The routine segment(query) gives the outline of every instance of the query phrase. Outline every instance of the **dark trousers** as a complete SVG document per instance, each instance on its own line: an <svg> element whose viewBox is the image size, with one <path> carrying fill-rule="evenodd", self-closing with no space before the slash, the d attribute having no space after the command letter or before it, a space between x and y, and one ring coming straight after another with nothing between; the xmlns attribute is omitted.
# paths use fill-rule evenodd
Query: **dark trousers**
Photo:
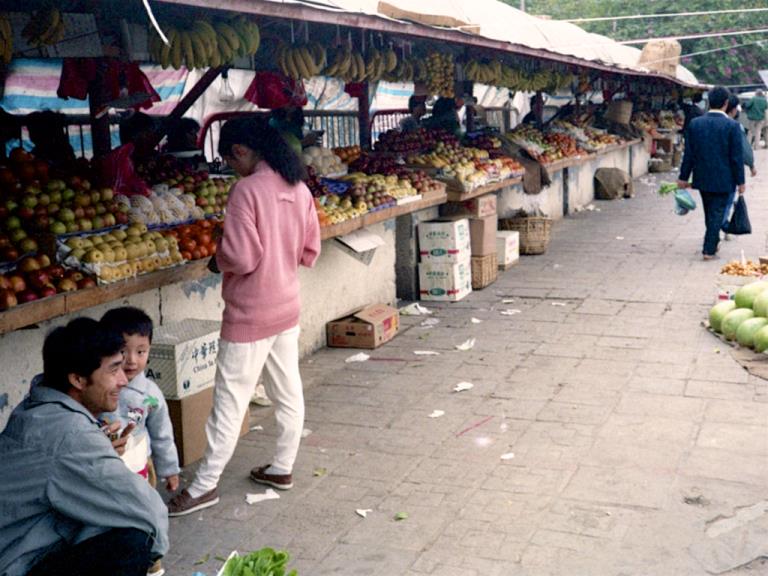
<svg viewBox="0 0 768 576"><path fill-rule="evenodd" d="M49 554L33 567L27 576L145 576L151 563L150 556L152 538L145 532L131 528L116 528L82 542L75 546Z"/></svg>
<svg viewBox="0 0 768 576"><path fill-rule="evenodd" d="M705 255L715 255L719 242L719 236L723 223L724 217L728 204L729 192L717 193L700 191L704 212L706 229L702 253Z"/></svg>

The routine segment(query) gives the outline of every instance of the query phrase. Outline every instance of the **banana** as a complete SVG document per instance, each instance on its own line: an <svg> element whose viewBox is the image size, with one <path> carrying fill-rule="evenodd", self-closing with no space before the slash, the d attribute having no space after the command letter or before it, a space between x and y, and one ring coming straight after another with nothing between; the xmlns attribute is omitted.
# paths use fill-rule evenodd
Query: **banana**
<svg viewBox="0 0 768 576"><path fill-rule="evenodd" d="M214 27L219 34L219 38L223 37L226 41L233 55L239 52L240 42L237 34L227 23L219 21L214 24Z"/></svg>
<svg viewBox="0 0 768 576"><path fill-rule="evenodd" d="M229 27L238 35L239 45L237 52L238 57L243 57L249 55L248 49L250 40L248 34L242 24L238 22L238 19L233 19L228 22Z"/></svg>
<svg viewBox="0 0 768 576"><path fill-rule="evenodd" d="M342 50L342 60L339 66L338 72L343 75L348 74L353 60L351 51L348 47Z"/></svg>
<svg viewBox="0 0 768 576"><path fill-rule="evenodd" d="M194 51L192 47L192 41L188 31L184 30L179 33L180 34L181 42L180 43L182 52L187 69L191 69L195 68L195 56Z"/></svg>
<svg viewBox="0 0 768 576"><path fill-rule="evenodd" d="M316 75L322 72L326 68L328 61L327 53L326 49L317 42L313 42L310 46L310 50L316 65Z"/></svg>
<svg viewBox="0 0 768 576"><path fill-rule="evenodd" d="M171 62L171 53L173 44L178 42L178 36L177 32L174 28L170 28L168 35L168 44L164 44L161 46L158 60L163 69L167 69Z"/></svg>
<svg viewBox="0 0 768 576"><path fill-rule="evenodd" d="M204 44L206 59L211 58L216 48L216 34L214 29L210 25L210 24L203 20L196 20L193 26L193 30Z"/></svg>
<svg viewBox="0 0 768 576"><path fill-rule="evenodd" d="M217 44L218 50L221 56L222 63L229 63L232 61L234 54L228 42L220 33L217 37Z"/></svg>
<svg viewBox="0 0 768 576"><path fill-rule="evenodd" d="M176 37L171 47L170 54L170 61L173 68L177 70L181 68L182 62L182 49L181 32L177 32Z"/></svg>
<svg viewBox="0 0 768 576"><path fill-rule="evenodd" d="M396 68L398 63L398 59L396 54L394 50L390 47L386 54L386 66L387 72L393 72Z"/></svg>
<svg viewBox="0 0 768 576"><path fill-rule="evenodd" d="M303 45L294 49L294 53L298 53L296 60L303 65L300 68L302 74L307 73L303 78L307 78L316 75L316 70L315 63L307 45Z"/></svg>
<svg viewBox="0 0 768 576"><path fill-rule="evenodd" d="M275 52L275 59L277 63L278 68L283 74L287 75L286 58L286 46L282 43L278 45L278 46Z"/></svg>
<svg viewBox="0 0 768 576"><path fill-rule="evenodd" d="M353 55L354 59L355 57L357 73L353 81L360 82L365 80L367 74L366 65L361 53L355 52Z"/></svg>
<svg viewBox="0 0 768 576"><path fill-rule="evenodd" d="M310 78L313 74L314 67L309 51L303 46L292 49L292 56L295 66L299 73L299 78Z"/></svg>
<svg viewBox="0 0 768 576"><path fill-rule="evenodd" d="M208 49L207 44L200 35L194 29L189 31L189 35L192 43L192 47L194 55L195 64L197 68L204 68L209 66Z"/></svg>
<svg viewBox="0 0 768 576"><path fill-rule="evenodd" d="M247 27L250 34L250 39L251 43L249 47L249 53L253 55L259 50L261 41L260 30L257 24L253 22L248 22Z"/></svg>

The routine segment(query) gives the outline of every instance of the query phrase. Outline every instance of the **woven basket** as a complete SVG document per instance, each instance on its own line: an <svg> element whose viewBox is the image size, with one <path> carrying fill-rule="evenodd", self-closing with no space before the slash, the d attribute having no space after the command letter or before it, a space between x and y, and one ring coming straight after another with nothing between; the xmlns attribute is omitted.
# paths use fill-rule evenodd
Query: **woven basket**
<svg viewBox="0 0 768 576"><path fill-rule="evenodd" d="M498 276L498 258L495 252L485 256L475 256L471 257L471 266L472 286L473 290L479 290L495 282Z"/></svg>
<svg viewBox="0 0 768 576"><path fill-rule="evenodd" d="M528 217L520 217L516 218L500 219L498 227L499 230L513 230L519 232L520 250L520 254L531 255L542 254L546 252L549 242L552 222L550 218L534 216Z"/></svg>

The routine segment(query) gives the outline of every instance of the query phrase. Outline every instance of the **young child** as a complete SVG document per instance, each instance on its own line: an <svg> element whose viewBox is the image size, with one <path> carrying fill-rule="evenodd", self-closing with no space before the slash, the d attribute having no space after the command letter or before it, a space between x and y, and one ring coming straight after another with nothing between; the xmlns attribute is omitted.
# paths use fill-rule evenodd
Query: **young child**
<svg viewBox="0 0 768 576"><path fill-rule="evenodd" d="M180 469L168 409L162 392L156 384L145 375L153 332L153 323L145 312L135 307L123 307L110 310L102 317L101 322L124 335L125 341L123 369L129 382L120 392L118 409L115 413L103 414L100 418L107 423L119 421L122 429L130 424L135 426L129 438L129 444L123 457L129 467L148 479L152 486L156 486L157 478L165 479L166 490L173 492L178 488ZM151 576L159 576L164 573L158 562L148 571Z"/></svg>

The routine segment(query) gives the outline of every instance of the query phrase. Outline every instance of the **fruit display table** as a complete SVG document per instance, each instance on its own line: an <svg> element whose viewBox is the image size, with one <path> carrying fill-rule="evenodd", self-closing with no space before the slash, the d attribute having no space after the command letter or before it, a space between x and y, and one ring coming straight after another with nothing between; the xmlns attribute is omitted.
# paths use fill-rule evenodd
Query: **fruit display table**
<svg viewBox="0 0 768 576"><path fill-rule="evenodd" d="M95 306L172 284L190 280L197 280L209 274L207 267L208 259L189 262L183 265L146 274L113 283L61 294L16 306L0 313L0 335L60 316L80 311Z"/></svg>
<svg viewBox="0 0 768 576"><path fill-rule="evenodd" d="M461 188L448 185L447 190L447 199L451 202L460 202L481 196L489 193L496 192L505 188L518 184L522 182L522 177L516 177L503 180L478 187L468 192Z"/></svg>
<svg viewBox="0 0 768 576"><path fill-rule="evenodd" d="M444 189L423 194L422 198L413 202L367 213L360 217L350 219L340 223L321 228L321 238L325 240L351 233L356 230L374 225L374 224L413 212L442 204L446 202L448 198Z"/></svg>

